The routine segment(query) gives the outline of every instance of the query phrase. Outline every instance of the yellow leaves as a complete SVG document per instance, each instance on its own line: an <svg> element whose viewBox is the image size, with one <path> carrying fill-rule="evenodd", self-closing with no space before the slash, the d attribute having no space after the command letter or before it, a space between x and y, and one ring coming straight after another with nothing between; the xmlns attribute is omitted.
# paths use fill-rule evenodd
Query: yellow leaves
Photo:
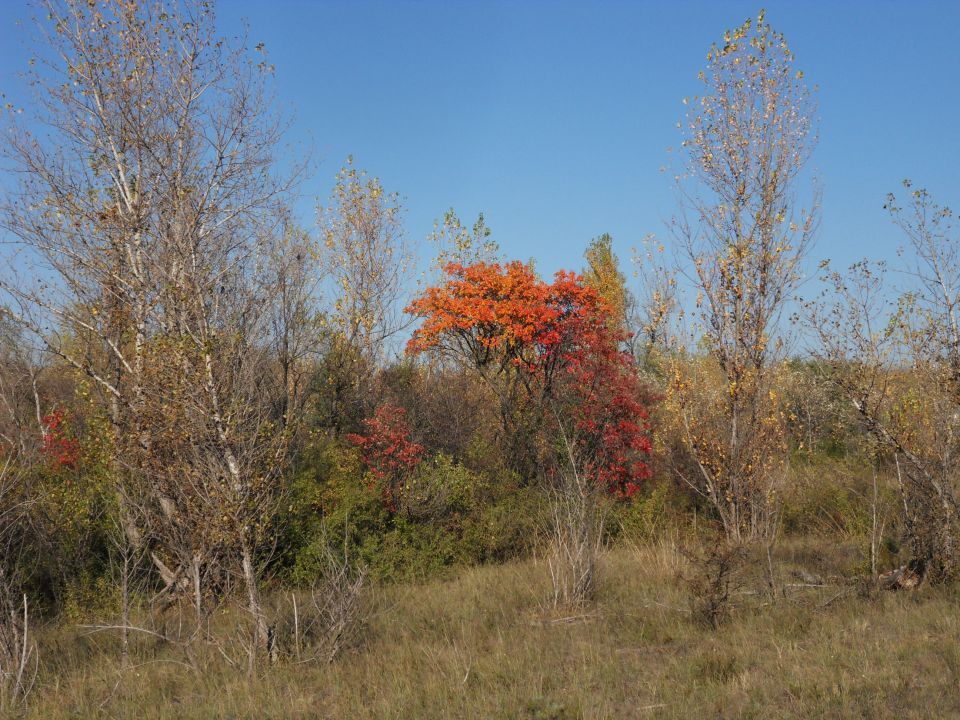
<svg viewBox="0 0 960 720"><path fill-rule="evenodd" d="M378 355L384 338L395 330L387 324L394 322L391 311L397 303L404 274L409 268L412 260L405 244L401 222L401 207L397 195L386 191L378 179L353 166L353 158L348 156L346 165L339 170L331 196L332 206L321 211L322 241L317 253L323 262L329 266L338 294L329 323L349 336L350 342L356 343L361 351L373 357Z"/></svg>
<svg viewBox="0 0 960 720"><path fill-rule="evenodd" d="M619 261L612 249L612 237L608 234L604 234L591 242L585 254L588 265L584 273L584 283L598 292L608 305L611 311L611 318L617 325L625 321L628 294L626 287L626 280L619 268Z"/></svg>

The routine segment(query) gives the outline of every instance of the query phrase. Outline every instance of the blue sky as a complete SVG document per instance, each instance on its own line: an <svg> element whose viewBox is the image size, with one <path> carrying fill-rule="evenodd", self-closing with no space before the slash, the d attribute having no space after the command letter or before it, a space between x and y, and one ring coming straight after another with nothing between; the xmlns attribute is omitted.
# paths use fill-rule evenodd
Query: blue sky
<svg viewBox="0 0 960 720"><path fill-rule="evenodd" d="M543 272L582 265L582 252L590 237L610 231L622 261L648 232L667 238L665 223L676 210L671 179L659 169L672 161L666 148L678 146L683 97L698 92L697 76L712 41L759 10L760 4L737 2L516 2L480 1L309 2L305 0L222 0L217 17L223 33L236 33L245 17L253 41L264 41L277 70L278 99L294 116L291 142L312 148L318 165L304 189L301 218L309 224L316 198L326 200L336 171L348 154L405 198L407 232L412 241L422 240L451 205L466 221L483 211L506 255L535 259ZM811 267L824 256L843 264L866 255L893 258L900 239L882 209L885 195L908 176L946 203L960 204L960 1L944 2L767 2L767 19L787 37L808 80L819 85L821 141L811 163L823 185L823 220ZM29 56L15 21L31 14L22 0L7 0L0 21L0 88L14 99L23 90L14 76Z"/></svg>

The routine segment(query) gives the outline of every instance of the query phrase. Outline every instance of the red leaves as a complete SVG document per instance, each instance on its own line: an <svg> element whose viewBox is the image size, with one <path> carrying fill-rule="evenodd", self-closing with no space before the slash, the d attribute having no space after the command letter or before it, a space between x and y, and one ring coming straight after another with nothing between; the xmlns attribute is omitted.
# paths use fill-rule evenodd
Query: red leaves
<svg viewBox="0 0 960 720"><path fill-rule="evenodd" d="M630 356L619 348L622 337L609 328L610 309L597 291L584 285L581 277L572 272L558 271L551 285L539 279L530 267L516 260L503 266L480 262L466 267L453 262L445 268L448 279L444 285L430 288L406 309L424 319L408 345L408 352L416 353L436 348L460 354L480 368L497 363L500 372L521 372L538 389L540 402L550 402L571 425L576 453L589 476L618 496L631 497L638 489L637 482L651 476L646 460L651 452L646 406L651 398L637 377Z"/></svg>
<svg viewBox="0 0 960 720"><path fill-rule="evenodd" d="M359 448L364 462L373 478L384 484L383 493L385 504L392 512L396 511L400 493L402 476L417 467L422 460L423 446L411 441L405 408L387 403L379 406L372 417L363 421L366 431L362 434L350 434L346 436L347 440Z"/></svg>
<svg viewBox="0 0 960 720"><path fill-rule="evenodd" d="M42 441L41 452L46 457L58 468L74 468L79 461L80 457L80 445L79 441L66 435L66 428L64 422L67 416L66 409L59 407L53 410L42 418Z"/></svg>
<svg viewBox="0 0 960 720"><path fill-rule="evenodd" d="M564 408L573 419L575 449L583 462L585 473L618 497L630 497L639 490L638 481L648 479L651 474L647 461L652 451L647 406L653 399L634 371L631 358L619 349L617 336L604 328L591 337L591 343L570 359L565 368L564 383L566 387Z"/></svg>

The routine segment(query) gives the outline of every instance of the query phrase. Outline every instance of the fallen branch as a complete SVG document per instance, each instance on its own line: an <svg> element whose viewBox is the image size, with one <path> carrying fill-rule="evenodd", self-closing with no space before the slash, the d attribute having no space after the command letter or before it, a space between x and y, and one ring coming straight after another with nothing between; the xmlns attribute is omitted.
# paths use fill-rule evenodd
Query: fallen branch
<svg viewBox="0 0 960 720"><path fill-rule="evenodd" d="M923 573L912 566L911 562L896 569L880 575L877 582L885 589L890 590L913 589L919 586L923 579Z"/></svg>

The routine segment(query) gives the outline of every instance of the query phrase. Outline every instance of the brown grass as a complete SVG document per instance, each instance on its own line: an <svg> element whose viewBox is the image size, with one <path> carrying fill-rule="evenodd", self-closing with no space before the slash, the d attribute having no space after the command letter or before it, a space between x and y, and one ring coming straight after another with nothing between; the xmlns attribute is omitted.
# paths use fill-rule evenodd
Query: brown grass
<svg viewBox="0 0 960 720"><path fill-rule="evenodd" d="M714 631L695 619L684 575L695 571L673 543L661 542L604 554L597 603L568 615L547 609L551 581L543 563L531 562L467 570L454 580L411 586L393 586L376 591L375 610L359 644L328 665L283 663L252 680L211 656L199 674L178 663L183 658L172 649L141 640L136 649L139 666L120 670L115 639L104 636L82 638L71 628L48 629L42 640L43 667L27 716L52 720L77 717L248 718L915 718L960 717L960 617L956 590L922 589L912 594L872 593L855 584L789 588L770 594L766 566L747 567L727 622ZM780 548L776 567L778 576L790 584L791 561L800 560L806 570L828 576L838 568L815 565L817 554L806 545ZM836 556L825 543L823 557Z"/></svg>

